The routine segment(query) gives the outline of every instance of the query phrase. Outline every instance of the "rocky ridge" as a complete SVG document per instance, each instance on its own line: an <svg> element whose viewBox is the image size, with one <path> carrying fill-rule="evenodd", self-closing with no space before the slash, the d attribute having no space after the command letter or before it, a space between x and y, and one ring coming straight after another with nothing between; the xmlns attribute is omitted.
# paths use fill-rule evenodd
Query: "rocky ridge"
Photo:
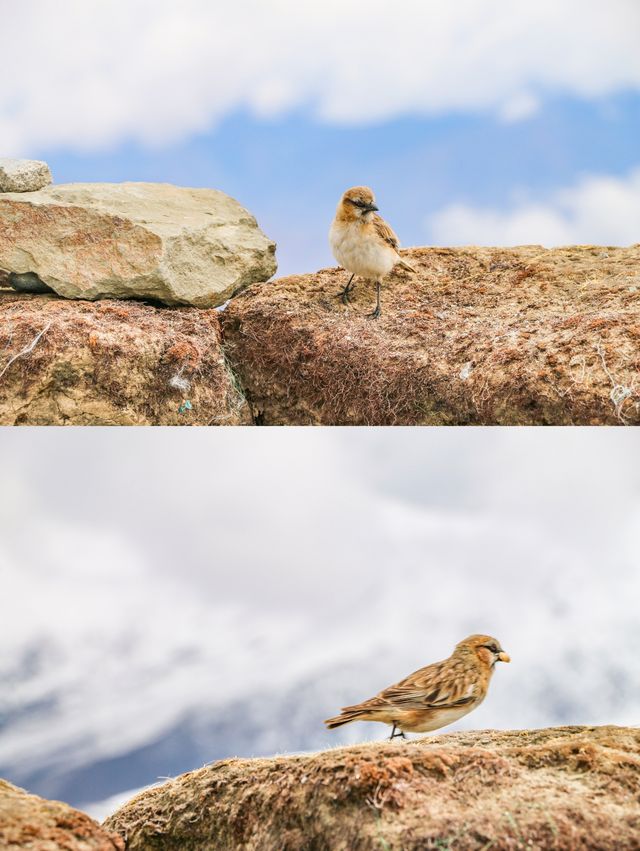
<svg viewBox="0 0 640 851"><path fill-rule="evenodd" d="M625 248L582 246L550 249L530 245L514 248L417 248L404 251L417 273L393 272L383 287L382 316L376 321L366 317L375 301L375 286L358 281L352 303L346 306L336 296L347 280L346 272L335 268L283 278L250 288L230 303L222 318L225 347L257 419L266 424L411 425L608 425L640 423L640 247Z"/></svg>
<svg viewBox="0 0 640 851"><path fill-rule="evenodd" d="M257 851L374 851L422 851L429 848L446 848L468 851L542 848L560 851L637 849L640 832L640 729L618 727L563 727L537 730L456 733L400 743L368 744L297 756L279 756L268 759L229 759L206 766L139 794L104 822L104 827L121 835L128 851L203 851L207 849Z"/></svg>

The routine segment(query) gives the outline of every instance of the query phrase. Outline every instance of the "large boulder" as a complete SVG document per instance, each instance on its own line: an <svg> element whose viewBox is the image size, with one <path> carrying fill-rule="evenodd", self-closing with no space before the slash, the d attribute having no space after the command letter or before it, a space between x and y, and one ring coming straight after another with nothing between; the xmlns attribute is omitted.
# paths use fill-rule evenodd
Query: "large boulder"
<svg viewBox="0 0 640 851"><path fill-rule="evenodd" d="M20 295L5 289L0 292L0 424L44 425L219 425L251 423L249 409L222 351L218 311L189 308L166 309L132 301L68 301L55 296Z"/></svg>
<svg viewBox="0 0 640 851"><path fill-rule="evenodd" d="M138 795L105 821L104 826L125 838L127 851L237 851L306 851L311 848L338 851L420 851L445 847L461 851L501 850L522 848L602 851L639 849L640 728L565 727L505 732L489 731L443 735L410 742L368 744L305 755L264 759L233 759L214 763Z"/></svg>
<svg viewBox="0 0 640 851"><path fill-rule="evenodd" d="M269 279L276 271L275 244L261 232L254 217L232 198L217 190L180 188L172 185L147 183L89 184L54 185L28 195L13 193L0 195L0 270L18 275L30 274L62 296L78 299L125 298L153 299L169 305L191 305L205 308L219 305L248 284Z"/></svg>
<svg viewBox="0 0 640 851"><path fill-rule="evenodd" d="M336 295L349 278L343 270L326 269L314 274L292 276L251 288L230 303L223 317L224 343L246 390L256 418L266 424L507 424L640 424L640 245L631 248L571 247L548 250L538 246L511 248L418 248L404 252L417 274L397 270L383 286L381 319L366 318L375 303L375 287L357 279L353 304L345 307Z"/></svg>
<svg viewBox="0 0 640 851"><path fill-rule="evenodd" d="M51 175L48 165L43 161L6 158L0 157L0 193L25 192L32 192L40 189L51 183Z"/></svg>
<svg viewBox="0 0 640 851"><path fill-rule="evenodd" d="M5 851L124 851L124 842L118 835L103 828L87 815L61 802L47 800L28 793L0 778L0 847Z"/></svg>

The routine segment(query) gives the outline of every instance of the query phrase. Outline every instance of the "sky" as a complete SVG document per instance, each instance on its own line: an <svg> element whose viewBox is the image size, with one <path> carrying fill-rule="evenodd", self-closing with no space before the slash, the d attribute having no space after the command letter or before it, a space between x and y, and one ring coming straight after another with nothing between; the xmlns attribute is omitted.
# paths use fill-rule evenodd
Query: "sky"
<svg viewBox="0 0 640 851"><path fill-rule="evenodd" d="M635 0L515 0L507 4L498 0L396 0L327 0L320 4L287 0L220 2L205 0L58 0L0 1L3 11L3 59L6 67L20 70L0 79L0 154L47 159L56 182L146 180L220 188L236 197L255 214L264 230L277 241L280 275L333 265L326 234L339 196L346 187L364 183L373 186L381 211L397 230L403 244L632 244L640 240L640 51L640 7ZM24 39L28 32L29 62L25 61Z"/></svg>
<svg viewBox="0 0 640 851"><path fill-rule="evenodd" d="M225 756L306 750L385 736L383 726L361 723L328 733L321 722L344 705L362 700L423 665L448 656L456 642L476 631L495 635L514 659L497 670L486 703L455 726L462 729L531 727L573 723L637 724L640 713L637 602L639 598L640 484L637 431L606 429L430 429L374 429L190 430L187 442L183 430L5 430L0 450L0 774L40 794L84 805Z"/></svg>

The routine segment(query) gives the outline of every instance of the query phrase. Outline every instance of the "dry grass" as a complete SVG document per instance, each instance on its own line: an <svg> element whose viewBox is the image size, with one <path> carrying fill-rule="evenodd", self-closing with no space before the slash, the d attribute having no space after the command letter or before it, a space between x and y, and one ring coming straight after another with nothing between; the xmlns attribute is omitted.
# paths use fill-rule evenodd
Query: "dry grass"
<svg viewBox="0 0 640 851"><path fill-rule="evenodd" d="M0 424L186 424L197 425L250 423L249 409L229 368L222 349L218 312L191 308L161 308L134 301L71 301L49 296L33 296L4 292L0 294ZM188 400L192 407L179 412L180 406Z"/></svg>
<svg viewBox="0 0 640 851"><path fill-rule="evenodd" d="M369 744L301 756L248 760L233 759L211 764L139 795L106 821L105 826L126 838L128 851L201 851L205 849L258 851L414 851L436 848L466 851L485 849L603 849L638 849L640 842L640 729L611 727L589 728L566 727L543 730L449 734L407 743Z"/></svg>
<svg viewBox="0 0 640 851"><path fill-rule="evenodd" d="M5 851L81 851L123 851L124 843L120 837L101 828L93 819L63 803L44 799L31 795L7 782L0 779L0 847Z"/></svg>
<svg viewBox="0 0 640 851"><path fill-rule="evenodd" d="M415 276L399 271L383 288L383 317L375 322L365 316L374 304L374 287L358 281L353 305L345 308L335 295L346 282L345 271L328 268L312 275L294 276L254 286L231 302L222 318L225 347L245 387L256 418L268 424L640 424L640 246L626 249L585 246L550 250L529 246L512 249L472 248L459 249L419 248L405 252L419 272Z"/></svg>

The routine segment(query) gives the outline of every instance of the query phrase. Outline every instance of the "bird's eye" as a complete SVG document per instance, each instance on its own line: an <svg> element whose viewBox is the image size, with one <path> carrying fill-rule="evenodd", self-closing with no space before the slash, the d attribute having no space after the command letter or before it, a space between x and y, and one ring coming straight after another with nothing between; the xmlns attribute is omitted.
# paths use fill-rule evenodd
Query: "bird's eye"
<svg viewBox="0 0 640 851"><path fill-rule="evenodd" d="M484 645L484 647L493 653L497 653L498 651L498 647L494 644L490 644L492 645Z"/></svg>

